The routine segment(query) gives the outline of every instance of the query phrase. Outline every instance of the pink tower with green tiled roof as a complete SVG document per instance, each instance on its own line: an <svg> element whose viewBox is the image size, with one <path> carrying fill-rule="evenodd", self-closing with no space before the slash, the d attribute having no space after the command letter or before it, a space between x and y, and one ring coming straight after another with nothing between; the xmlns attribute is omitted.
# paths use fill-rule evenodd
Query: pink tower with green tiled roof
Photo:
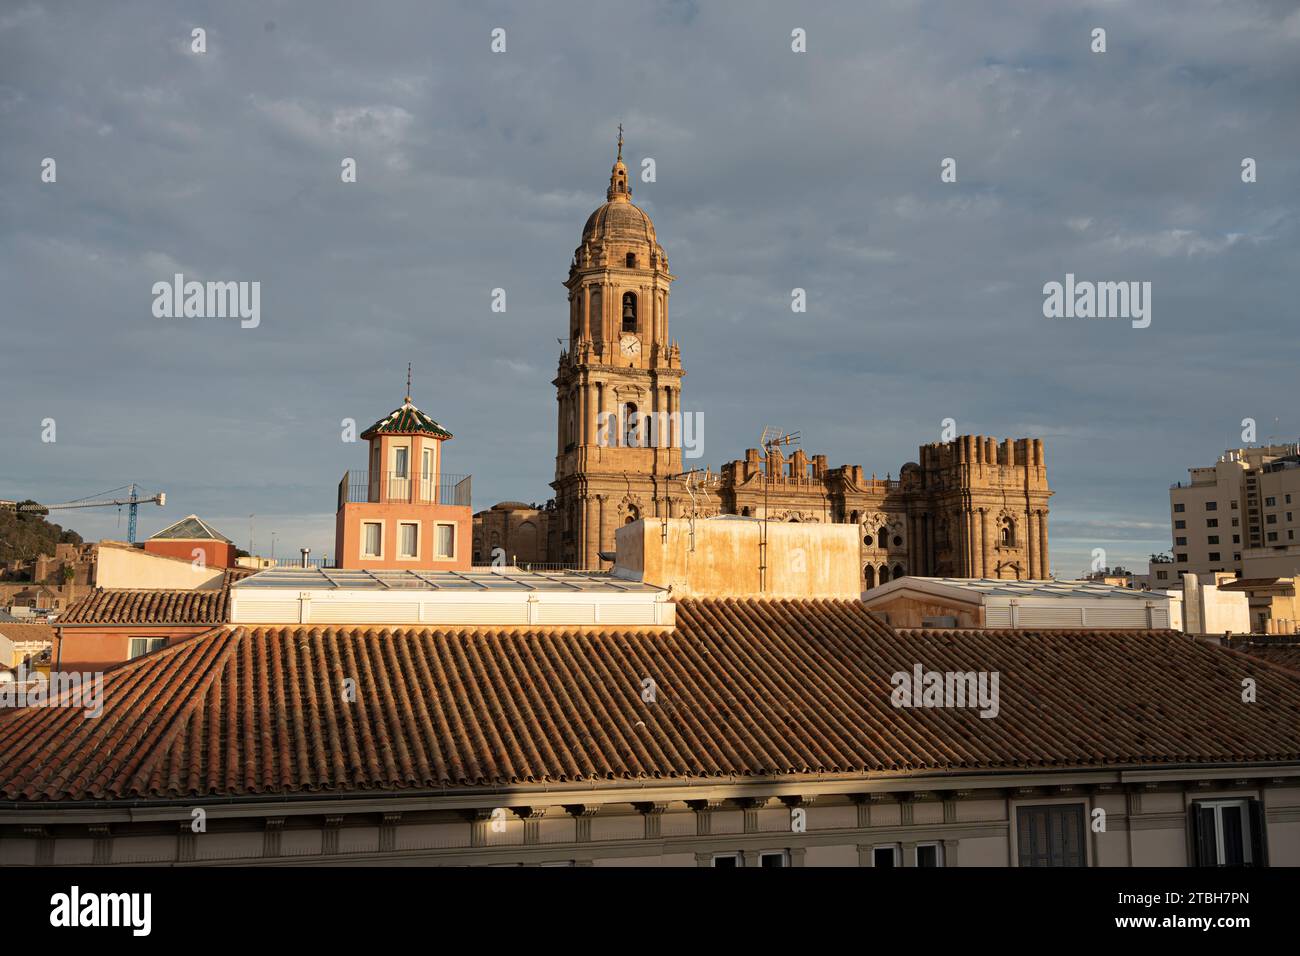
<svg viewBox="0 0 1300 956"><path fill-rule="evenodd" d="M337 567L353 569L462 570L470 567L471 477L449 474L442 469L442 444L452 438L452 433L411 402L408 374L408 392L402 405L363 431L360 438L368 442L367 468L345 472L339 487L335 550Z"/></svg>

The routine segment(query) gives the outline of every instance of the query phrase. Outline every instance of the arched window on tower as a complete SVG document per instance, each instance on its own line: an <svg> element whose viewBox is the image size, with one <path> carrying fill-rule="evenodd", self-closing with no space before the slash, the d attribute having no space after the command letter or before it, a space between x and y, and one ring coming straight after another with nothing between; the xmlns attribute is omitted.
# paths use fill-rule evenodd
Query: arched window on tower
<svg viewBox="0 0 1300 956"><path fill-rule="evenodd" d="M875 570L872 566L868 565L864 569L864 581L865 589L871 589L875 587Z"/></svg>
<svg viewBox="0 0 1300 956"><path fill-rule="evenodd" d="M892 579L897 580L905 576L905 572L904 567L900 564L896 564L893 569Z"/></svg>
<svg viewBox="0 0 1300 956"><path fill-rule="evenodd" d="M1015 533L1015 524L1011 516L1007 515L1001 518L1000 538L1001 544L1006 547L1014 547L1016 542Z"/></svg>
<svg viewBox="0 0 1300 956"><path fill-rule="evenodd" d="M889 570L887 565L881 565L879 569L879 580L882 585L886 583L890 580Z"/></svg>
<svg viewBox="0 0 1300 956"><path fill-rule="evenodd" d="M603 338L601 315L601 294L599 289L592 289L589 298L589 337L597 342Z"/></svg>
<svg viewBox="0 0 1300 956"><path fill-rule="evenodd" d="M882 525L879 530L878 539L882 548L886 547L889 540L889 530L887 526Z"/></svg>
<svg viewBox="0 0 1300 956"><path fill-rule="evenodd" d="M637 265L636 257L635 253L629 252L626 255L626 267L630 269L635 269Z"/></svg>
<svg viewBox="0 0 1300 956"><path fill-rule="evenodd" d="M631 292L626 292L622 298L622 330L625 332L637 332L637 302L636 295Z"/></svg>
<svg viewBox="0 0 1300 956"><path fill-rule="evenodd" d="M623 447L639 447L639 418L636 403L628 402L623 405Z"/></svg>

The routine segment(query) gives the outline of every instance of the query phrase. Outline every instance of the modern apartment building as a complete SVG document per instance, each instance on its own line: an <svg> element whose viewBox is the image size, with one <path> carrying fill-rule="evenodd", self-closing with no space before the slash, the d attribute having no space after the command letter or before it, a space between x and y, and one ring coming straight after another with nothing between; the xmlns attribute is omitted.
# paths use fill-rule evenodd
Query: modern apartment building
<svg viewBox="0 0 1300 956"><path fill-rule="evenodd" d="M1266 565L1270 574L1289 574L1300 569L1300 445L1287 444L1227 450L1213 466L1189 469L1189 481L1170 487L1173 569L1178 573L1235 572L1238 576L1252 577ZM1276 567L1280 558L1287 567L1279 571Z"/></svg>

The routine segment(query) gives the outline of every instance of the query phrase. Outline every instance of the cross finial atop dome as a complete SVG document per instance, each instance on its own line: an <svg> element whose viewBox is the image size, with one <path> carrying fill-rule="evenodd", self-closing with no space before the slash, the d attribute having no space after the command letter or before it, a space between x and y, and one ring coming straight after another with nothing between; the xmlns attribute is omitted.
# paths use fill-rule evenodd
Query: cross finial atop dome
<svg viewBox="0 0 1300 956"><path fill-rule="evenodd" d="M411 364L408 362L408 368L406 386L405 404L409 404L411 401Z"/></svg>
<svg viewBox="0 0 1300 956"><path fill-rule="evenodd" d="M623 131L623 127L622 123L619 123L618 128L619 132L617 144L618 146L618 150L617 161L622 162Z"/></svg>

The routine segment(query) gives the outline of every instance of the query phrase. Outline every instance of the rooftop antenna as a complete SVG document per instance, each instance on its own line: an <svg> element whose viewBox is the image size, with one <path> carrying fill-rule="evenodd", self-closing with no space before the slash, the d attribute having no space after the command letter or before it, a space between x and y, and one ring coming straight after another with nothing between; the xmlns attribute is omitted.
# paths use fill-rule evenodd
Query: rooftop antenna
<svg viewBox="0 0 1300 956"><path fill-rule="evenodd" d="M766 592L767 549L768 543L769 490L773 477L770 460L771 454L779 446L796 444L800 436L798 432L786 434L783 430L770 426L765 426L760 439L760 443L764 450L764 469L765 473L764 490L764 505L762 521L760 529L760 593Z"/></svg>
<svg viewBox="0 0 1300 956"><path fill-rule="evenodd" d="M695 493L697 489L695 481L696 476L703 475L698 488L701 492L706 491L716 486L718 482L717 476L713 476L709 468L701 469L697 468L668 477L672 480L680 480L684 482L691 501L691 508L688 519L691 552L695 552L695 525L698 509ZM667 521L661 523L661 540L666 542L667 530Z"/></svg>

